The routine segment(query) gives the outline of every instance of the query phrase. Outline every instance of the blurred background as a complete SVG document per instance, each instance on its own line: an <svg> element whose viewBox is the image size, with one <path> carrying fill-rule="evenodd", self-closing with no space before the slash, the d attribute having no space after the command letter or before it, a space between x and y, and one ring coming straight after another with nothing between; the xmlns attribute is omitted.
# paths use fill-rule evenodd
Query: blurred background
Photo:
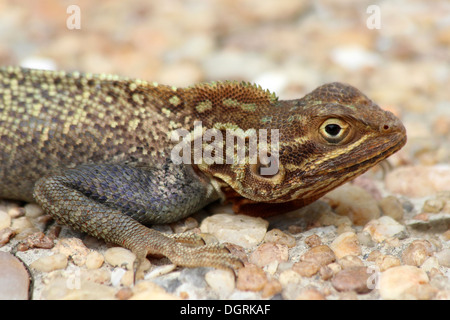
<svg viewBox="0 0 450 320"><path fill-rule="evenodd" d="M16 65L97 73L112 73L178 86L185 86L204 81L229 79L255 82L277 93L281 99L299 98L324 82L339 81L354 85L384 108L393 111L404 121L408 131L408 145L391 160L398 164L423 164L450 163L450 2L446 0L347 1L329 0L312 1L280 0L224 0L104 1L0 0L0 65Z"/></svg>

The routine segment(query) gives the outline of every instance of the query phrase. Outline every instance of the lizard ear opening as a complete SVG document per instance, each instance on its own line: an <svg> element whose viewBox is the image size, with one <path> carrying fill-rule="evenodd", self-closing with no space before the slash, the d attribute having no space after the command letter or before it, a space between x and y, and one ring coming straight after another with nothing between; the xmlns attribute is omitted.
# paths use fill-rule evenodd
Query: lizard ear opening
<svg viewBox="0 0 450 320"><path fill-rule="evenodd" d="M285 175L285 171L283 166L279 162L279 158L267 155L264 160L259 157L256 164L250 164L250 171L253 176L258 179L273 183L274 184L278 184L282 182Z"/></svg>

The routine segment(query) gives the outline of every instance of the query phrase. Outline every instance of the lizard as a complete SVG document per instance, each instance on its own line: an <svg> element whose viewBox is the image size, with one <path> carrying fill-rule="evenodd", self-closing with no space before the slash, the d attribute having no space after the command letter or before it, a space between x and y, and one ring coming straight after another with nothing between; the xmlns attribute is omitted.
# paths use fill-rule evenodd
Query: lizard
<svg viewBox="0 0 450 320"><path fill-rule="evenodd" d="M28 69L19 67L1 67L0 72L0 198L36 202L59 223L129 249L136 254L136 269L148 254L167 256L172 263L182 267L212 267L237 270L243 263L221 244L205 244L201 237L193 233L167 234L152 229L150 225L170 223L184 218L215 201L230 201L237 213L264 216L284 212L307 205L343 183L359 175L397 151L406 143L406 131L401 121L389 111L383 110L355 87L337 82L325 84L299 99L281 100L274 94L254 84L238 81L216 81L180 88L114 75ZM194 134L196 121L200 121L204 130L213 129L225 135L226 130L239 129L246 133L259 130L278 130L278 155L270 159L277 162L277 171L267 176L260 173L269 163L261 158L251 163L248 154L242 162L227 163L223 161L175 163L171 156L176 144L172 135L182 129L189 133L187 145L199 137ZM267 146L270 156L272 137L267 138ZM217 139L218 146L225 148L225 142ZM219 160L222 156L215 150Z"/></svg>

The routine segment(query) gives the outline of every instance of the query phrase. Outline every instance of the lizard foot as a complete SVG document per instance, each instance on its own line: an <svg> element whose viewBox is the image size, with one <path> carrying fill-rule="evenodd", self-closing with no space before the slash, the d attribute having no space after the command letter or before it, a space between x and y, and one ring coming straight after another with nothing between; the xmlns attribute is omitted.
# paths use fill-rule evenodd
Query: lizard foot
<svg viewBox="0 0 450 320"><path fill-rule="evenodd" d="M191 233L186 233L170 235L166 235L152 229L147 229L144 238L140 238L138 243L129 244L126 246L135 253L137 258L134 265L135 279L139 279L143 277L143 273L140 269L141 264L148 255L161 255L165 256L174 264L181 267L211 267L235 271L243 266L242 261L238 258L230 253L228 249L222 244L209 244L205 245L203 239L199 235ZM146 237L148 241L144 241Z"/></svg>

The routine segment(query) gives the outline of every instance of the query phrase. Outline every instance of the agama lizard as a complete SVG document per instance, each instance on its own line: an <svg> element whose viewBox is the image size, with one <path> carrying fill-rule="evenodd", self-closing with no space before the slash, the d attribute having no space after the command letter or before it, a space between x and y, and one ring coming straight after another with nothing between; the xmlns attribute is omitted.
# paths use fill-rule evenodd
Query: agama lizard
<svg viewBox="0 0 450 320"><path fill-rule="evenodd" d="M0 197L37 203L60 223L132 250L140 263L148 254L164 255L177 265L186 267L209 266L221 268L240 268L241 262L220 245L204 245L199 236L187 234L167 235L152 229L147 225L173 222L188 216L214 201L221 199L233 202L236 211L254 215L265 215L282 212L311 203L329 191L362 173L400 149L406 143L406 132L401 122L391 113L380 108L354 87L339 83L324 84L300 99L284 101L255 85L242 82L215 82L195 85L187 88L178 88L114 76L59 72L8 67L0 69ZM276 173L262 176L261 170L267 163L258 158L255 164L246 159L240 163L201 162L175 164L171 156L175 143L171 135L180 128L193 133L195 121L201 121L202 128L220 130L225 138L226 129L240 129L244 132L276 129L280 134ZM225 150L225 141L215 141Z"/></svg>

